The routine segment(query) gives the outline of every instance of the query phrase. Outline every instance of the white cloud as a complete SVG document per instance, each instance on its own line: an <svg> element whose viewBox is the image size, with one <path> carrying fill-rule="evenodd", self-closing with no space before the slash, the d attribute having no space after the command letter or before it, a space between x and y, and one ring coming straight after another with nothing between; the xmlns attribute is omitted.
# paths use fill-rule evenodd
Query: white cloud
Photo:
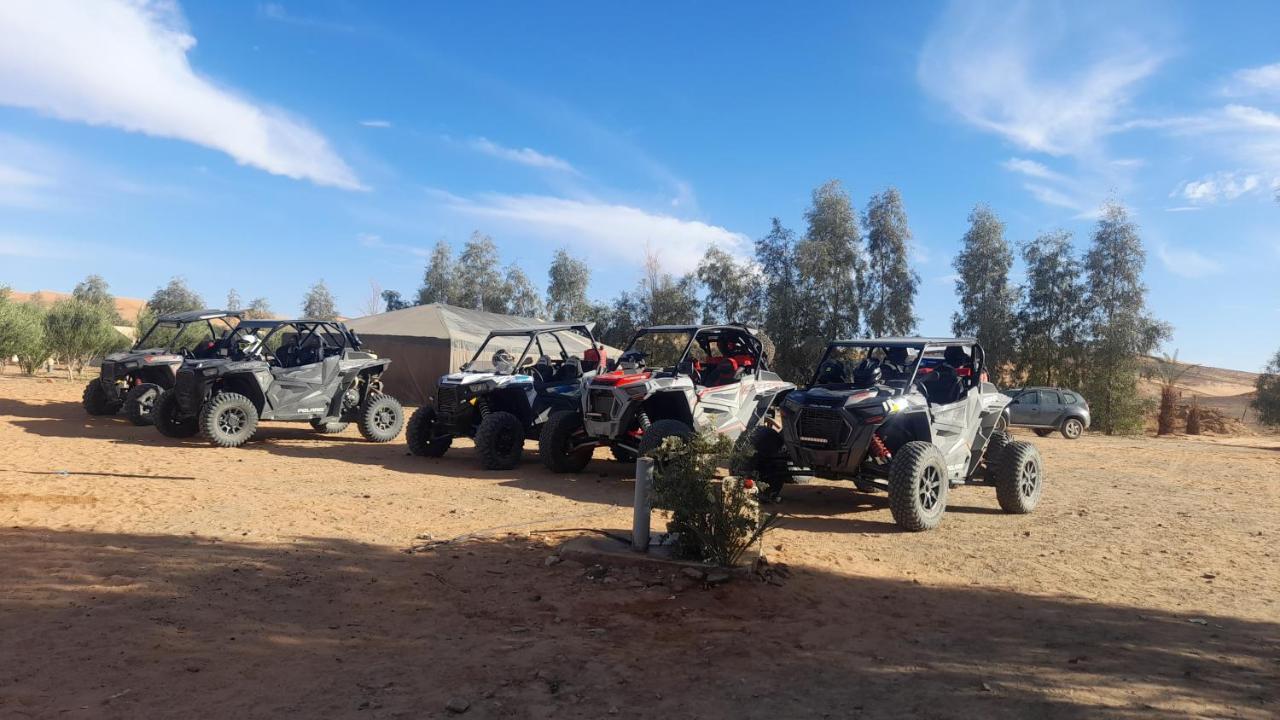
<svg viewBox="0 0 1280 720"><path fill-rule="evenodd" d="M1174 207L1165 208L1165 212L1193 212L1203 210L1203 207L1191 206L1176 206Z"/></svg>
<svg viewBox="0 0 1280 720"><path fill-rule="evenodd" d="M195 73L186 54L196 45L175 4L164 0L7 0L0 7L0 104L31 109L57 118L187 141L225 152L239 162L279 175L347 189L362 188L355 174L316 131L278 110L257 104Z"/></svg>
<svg viewBox="0 0 1280 720"><path fill-rule="evenodd" d="M954 1L934 27L923 48L918 65L918 78L924 88L972 125L1001 136L1019 147L1058 156L1096 153L1101 138L1112 131L1138 86L1160 66L1164 55L1125 31L1125 23L1098 13L1074 13L1050 3L986 4ZM1080 38L1090 38L1087 47L1081 47Z"/></svg>
<svg viewBox="0 0 1280 720"><path fill-rule="evenodd" d="M1081 212L1085 210L1086 206L1059 190L1038 183L1027 183L1023 186L1039 201L1045 204Z"/></svg>
<svg viewBox="0 0 1280 720"><path fill-rule="evenodd" d="M1059 182L1068 180L1064 175L1052 170L1038 161L1014 157L1001 164L1006 170L1034 178Z"/></svg>
<svg viewBox="0 0 1280 720"><path fill-rule="evenodd" d="M1224 92L1228 95L1237 96L1260 94L1280 94L1280 63L1238 70L1232 76Z"/></svg>
<svg viewBox="0 0 1280 720"><path fill-rule="evenodd" d="M366 120L361 120L360 125L371 128L383 129L392 127L392 123L390 121L381 119L368 119Z"/></svg>
<svg viewBox="0 0 1280 720"><path fill-rule="evenodd" d="M1188 181L1181 184L1171 193L1170 197L1181 198L1195 204L1203 205L1235 200L1241 197L1266 192L1269 184L1264 177L1257 173L1234 172L1219 172L1194 181Z"/></svg>
<svg viewBox="0 0 1280 720"><path fill-rule="evenodd" d="M1195 279L1220 273L1223 269L1219 262L1195 250L1189 249L1182 249L1162 244L1157 249L1158 256L1165 268L1172 273L1187 278Z"/></svg>
<svg viewBox="0 0 1280 720"><path fill-rule="evenodd" d="M469 141L467 145L477 151L487 155L508 161L532 167L555 170L574 174L578 174L577 170L567 161L555 156L541 153L531 148L513 148L502 146L482 136Z"/></svg>
<svg viewBox="0 0 1280 720"><path fill-rule="evenodd" d="M507 225L514 232L528 232L551 241L576 243L580 251L592 256L600 256L641 266L648 247L657 252L665 268L676 274L694 270L707 247L714 244L733 254L744 258L750 255L751 241L745 235L699 221L682 219L623 205L538 195L514 195L488 194L469 199L435 190L432 194L448 208L459 213Z"/></svg>

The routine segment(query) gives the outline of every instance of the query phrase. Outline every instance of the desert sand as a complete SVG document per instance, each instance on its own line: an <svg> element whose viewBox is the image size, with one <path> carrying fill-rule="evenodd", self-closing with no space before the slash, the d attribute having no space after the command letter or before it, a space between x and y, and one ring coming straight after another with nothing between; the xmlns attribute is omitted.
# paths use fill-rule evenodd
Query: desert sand
<svg viewBox="0 0 1280 720"><path fill-rule="evenodd" d="M884 499L835 482L792 487L779 507L785 523L766 539L774 582L740 578L711 589L681 576L548 562L560 541L595 529L627 527L630 515L629 468L606 459L604 450L580 477L546 473L529 442L523 466L511 472L482 472L467 442L437 461L407 456L404 444L369 445L352 429L339 436L318 436L305 425L266 423L253 443L235 451L167 438L118 418L90 418L79 408L80 382L0 375L0 718L388 718L461 717L886 718L1280 717L1280 443L1273 435L1236 438L1034 438L1049 472L1044 501L1032 516L1003 515L989 487L955 488L943 527L923 535L897 532Z"/></svg>

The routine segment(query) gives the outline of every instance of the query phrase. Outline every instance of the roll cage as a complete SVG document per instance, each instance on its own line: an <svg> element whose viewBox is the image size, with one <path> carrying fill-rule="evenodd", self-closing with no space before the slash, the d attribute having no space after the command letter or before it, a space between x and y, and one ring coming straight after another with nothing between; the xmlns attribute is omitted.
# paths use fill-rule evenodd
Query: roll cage
<svg viewBox="0 0 1280 720"><path fill-rule="evenodd" d="M233 346L238 338L250 332L267 331L255 348L268 364L284 368L319 362L328 357L341 354L346 349L358 350L362 346L357 334L341 323L330 321L306 320L246 320L240 322L227 343Z"/></svg>
<svg viewBox="0 0 1280 720"><path fill-rule="evenodd" d="M749 357L752 370L755 374L768 369L762 343L749 326L730 324L726 325L653 326L641 329L634 334L620 357L620 364L647 365L648 354L635 347L647 337L657 335L688 335L683 341L675 364L658 366L655 370L691 375L698 374L705 366L721 364L723 358ZM745 352L730 355L723 352L723 341L739 343ZM695 355L695 349L701 351L704 360L699 360Z"/></svg>
<svg viewBox="0 0 1280 720"><path fill-rule="evenodd" d="M133 346L132 351L147 349L149 341L160 341L164 331L176 330L171 337L163 338L163 345L158 347L168 353L173 353L183 349L178 341L183 339L189 328L202 325L208 330L208 339L217 343L229 338L241 320L242 314L237 311L202 310L188 312L167 314L159 317L146 332ZM222 321L219 327L214 324L218 319Z"/></svg>
<svg viewBox="0 0 1280 720"><path fill-rule="evenodd" d="M462 371L484 371L502 375L509 375L528 366L534 366L537 359L554 356L547 349L554 351L562 364L574 356L566 346L559 333L574 333L582 337L587 343L586 351L600 352L589 324L566 324L504 329L491 331L469 361L462 366ZM489 350L491 341L500 338L526 339L519 355L512 354L512 359L507 363L490 361L491 368L483 369L477 366ZM556 342L554 346L544 341L548 337ZM537 353L536 357L530 352L536 349Z"/></svg>
<svg viewBox="0 0 1280 720"><path fill-rule="evenodd" d="M843 386L854 387L877 384L892 388L897 395L905 394L919 383L927 383L937 377L944 366L953 370L965 389L977 386L985 377L985 353L976 338L876 338L861 340L840 340L829 343L815 371L806 388ZM835 355L844 349L867 349L865 357L857 367L845 367L843 376L836 378L826 372L832 370L831 363L836 362ZM882 368L890 363L887 359L893 350L903 350L915 354L903 367L895 370L898 377L888 378ZM927 397L931 395L926 387L922 387ZM873 370L878 367L882 370L878 373ZM874 377L876 382L867 382Z"/></svg>

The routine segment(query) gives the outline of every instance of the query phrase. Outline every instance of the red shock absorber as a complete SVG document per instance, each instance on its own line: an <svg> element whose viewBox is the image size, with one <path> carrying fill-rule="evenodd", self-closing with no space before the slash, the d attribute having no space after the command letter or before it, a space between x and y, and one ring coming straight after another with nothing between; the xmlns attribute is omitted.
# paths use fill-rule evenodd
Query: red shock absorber
<svg viewBox="0 0 1280 720"><path fill-rule="evenodd" d="M879 463L883 464L889 462L893 456L878 433L873 432L870 442L870 449L871 453Z"/></svg>

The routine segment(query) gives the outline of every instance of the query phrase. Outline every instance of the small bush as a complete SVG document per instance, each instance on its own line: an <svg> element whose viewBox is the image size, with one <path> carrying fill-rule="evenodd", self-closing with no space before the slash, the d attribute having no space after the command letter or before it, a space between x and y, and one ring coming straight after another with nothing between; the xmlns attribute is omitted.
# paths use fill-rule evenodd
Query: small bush
<svg viewBox="0 0 1280 720"><path fill-rule="evenodd" d="M26 374L33 375L46 363L51 354L46 344L44 324L45 310L39 304L31 302L13 302L6 297L0 301L0 355L6 363L10 357L16 356L20 367Z"/></svg>
<svg viewBox="0 0 1280 720"><path fill-rule="evenodd" d="M677 438L668 438L655 455L658 465L654 475L653 506L671 512L668 531L678 535L677 552L679 556L725 567L735 566L746 550L777 522L776 513L762 517L754 488L740 479L719 477L718 468L729 465L733 446L726 437L698 434L687 443Z"/></svg>
<svg viewBox="0 0 1280 720"><path fill-rule="evenodd" d="M1193 396L1192 403L1187 412L1186 421L1186 433L1189 435L1198 435L1202 434L1201 412L1199 407L1197 398Z"/></svg>
<svg viewBox="0 0 1280 720"><path fill-rule="evenodd" d="M101 305L76 299L69 299L56 302L45 316L45 342L50 352L67 367L69 375L74 378L91 358L120 349L129 343L113 326L111 313Z"/></svg>

